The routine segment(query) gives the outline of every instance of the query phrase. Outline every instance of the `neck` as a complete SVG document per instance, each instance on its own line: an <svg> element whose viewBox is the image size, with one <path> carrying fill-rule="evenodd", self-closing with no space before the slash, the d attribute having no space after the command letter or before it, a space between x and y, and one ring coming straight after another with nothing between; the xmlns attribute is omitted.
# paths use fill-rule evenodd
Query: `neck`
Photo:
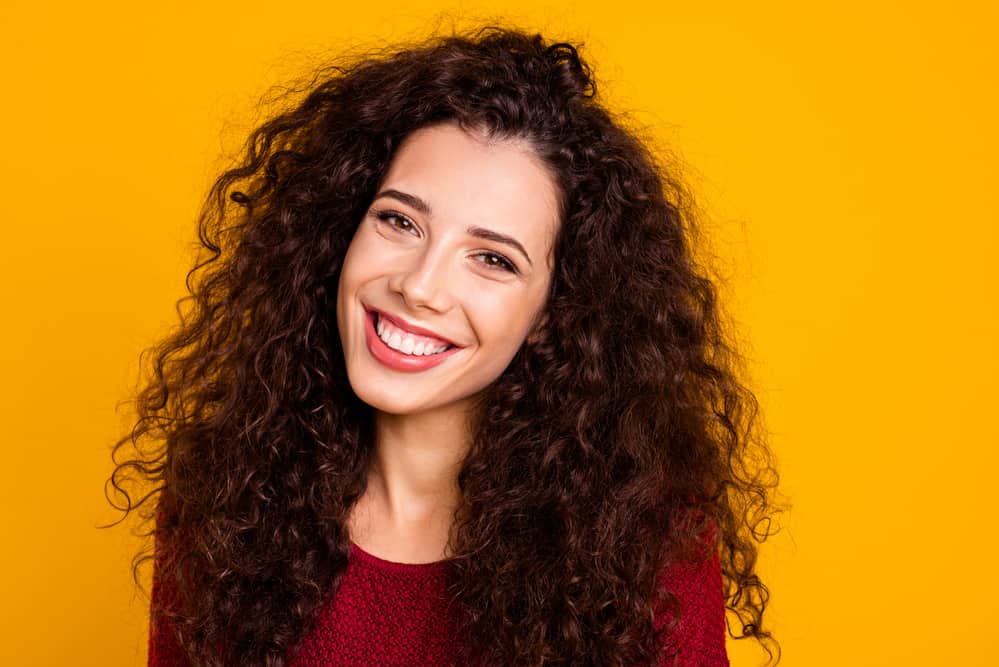
<svg viewBox="0 0 999 667"><path fill-rule="evenodd" d="M369 471L367 488L354 509L350 523L352 539L367 551L387 559L403 562L427 562L444 558L449 534L460 499L458 473L470 446L470 422L467 411L450 410L402 416L376 412L374 416L374 452Z"/></svg>
<svg viewBox="0 0 999 667"><path fill-rule="evenodd" d="M374 427L375 449L369 482L382 486L394 509L409 511L427 502L437 505L446 500L449 506L455 504L458 497L457 476L470 444L470 428L466 414L453 411L446 413L428 413L400 416L376 412Z"/></svg>

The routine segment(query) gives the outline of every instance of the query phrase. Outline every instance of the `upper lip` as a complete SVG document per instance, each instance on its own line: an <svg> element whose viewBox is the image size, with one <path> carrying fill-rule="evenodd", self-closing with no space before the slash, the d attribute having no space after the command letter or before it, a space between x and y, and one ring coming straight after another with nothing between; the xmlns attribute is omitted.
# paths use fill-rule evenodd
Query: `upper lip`
<svg viewBox="0 0 999 667"><path fill-rule="evenodd" d="M387 320L391 322L396 326L411 333L437 339L454 347L460 347L462 346L444 337L433 331L410 323L399 316L392 314L380 309L372 307L368 305L364 305L365 310L376 313Z"/></svg>

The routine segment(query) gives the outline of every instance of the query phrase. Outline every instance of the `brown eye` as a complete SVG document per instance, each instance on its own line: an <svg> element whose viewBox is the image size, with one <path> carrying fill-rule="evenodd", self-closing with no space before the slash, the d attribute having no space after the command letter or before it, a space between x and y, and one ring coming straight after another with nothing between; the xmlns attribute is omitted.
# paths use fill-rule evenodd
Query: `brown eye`
<svg viewBox="0 0 999 667"><path fill-rule="evenodd" d="M414 223L406 217L397 213L389 211L379 211L374 215L378 220L384 222L390 226L401 232L416 233L416 229Z"/></svg>
<svg viewBox="0 0 999 667"><path fill-rule="evenodd" d="M507 259L501 255L490 252L484 252L476 255L484 265L490 268L506 271L512 273L517 273L516 267Z"/></svg>

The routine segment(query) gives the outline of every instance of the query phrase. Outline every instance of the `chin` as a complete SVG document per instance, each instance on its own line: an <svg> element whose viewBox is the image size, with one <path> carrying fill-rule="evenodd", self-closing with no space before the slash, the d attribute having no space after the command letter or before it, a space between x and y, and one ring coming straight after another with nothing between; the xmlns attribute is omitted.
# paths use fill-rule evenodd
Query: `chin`
<svg viewBox="0 0 999 667"><path fill-rule="evenodd" d="M357 397L363 402L374 410L381 413L398 416L404 416L416 414L425 410L425 406L402 400L392 397L387 397L379 395L368 395L359 393Z"/></svg>
<svg viewBox="0 0 999 667"><path fill-rule="evenodd" d="M395 415L406 415L419 413L433 408L434 404L421 400L416 400L412 392L387 391L385 387L378 387L370 376L360 382L351 381L351 386L356 396L364 403L373 409L383 413Z"/></svg>
<svg viewBox="0 0 999 667"><path fill-rule="evenodd" d="M397 416L412 416L434 412L440 414L465 412L481 396L481 392L468 396L433 396L421 395L412 388L390 388L383 386L378 386L369 375L363 382L351 383L354 392L361 401L377 412Z"/></svg>

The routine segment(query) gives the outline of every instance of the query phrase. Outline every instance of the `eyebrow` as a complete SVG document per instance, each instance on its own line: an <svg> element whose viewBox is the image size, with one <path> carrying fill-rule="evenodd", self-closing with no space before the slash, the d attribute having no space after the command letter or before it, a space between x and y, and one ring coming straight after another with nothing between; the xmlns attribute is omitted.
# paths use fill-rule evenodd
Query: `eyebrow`
<svg viewBox="0 0 999 667"><path fill-rule="evenodd" d="M533 268L533 262L523 245L513 237L485 228L477 226L471 226L466 229L467 233L475 237L503 244L515 249L520 252ZM383 198L392 198L409 206L430 218L433 214L430 205L422 199L414 195L393 189L387 189L380 192L375 196L374 201Z"/></svg>
<svg viewBox="0 0 999 667"><path fill-rule="evenodd" d="M432 211L429 204L417 196L393 189L387 189L380 192L375 196L374 201L384 197L395 199L415 209L428 217L432 217Z"/></svg>

